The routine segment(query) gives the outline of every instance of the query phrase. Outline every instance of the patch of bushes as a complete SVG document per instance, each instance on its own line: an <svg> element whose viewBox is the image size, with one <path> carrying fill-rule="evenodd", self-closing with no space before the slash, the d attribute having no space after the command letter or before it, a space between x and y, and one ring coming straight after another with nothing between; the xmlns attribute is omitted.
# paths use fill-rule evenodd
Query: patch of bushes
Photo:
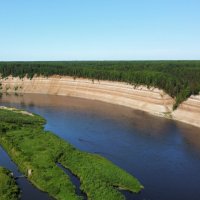
<svg viewBox="0 0 200 200"><path fill-rule="evenodd" d="M0 109L0 130L5 130L0 132L0 143L18 166L23 173L27 175L30 181L40 189L48 193L57 200L78 200L83 198L75 194L75 186L71 183L70 179L66 173L56 165L58 162L68 169L80 179L81 183L81 188L87 195L89 200L122 200L126 198L115 188L118 188L135 192L139 192L143 187L138 180L106 159L98 155L82 152L52 133L44 130L43 125L46 121L39 116L35 115L33 116L25 115L16 110L12 110ZM31 170L31 175L27 173Z"/></svg>
<svg viewBox="0 0 200 200"><path fill-rule="evenodd" d="M11 172L7 170L4 168L0 167L0 200L18 200L19 198L19 190L18 186L17 186L15 181L11 175Z"/></svg>

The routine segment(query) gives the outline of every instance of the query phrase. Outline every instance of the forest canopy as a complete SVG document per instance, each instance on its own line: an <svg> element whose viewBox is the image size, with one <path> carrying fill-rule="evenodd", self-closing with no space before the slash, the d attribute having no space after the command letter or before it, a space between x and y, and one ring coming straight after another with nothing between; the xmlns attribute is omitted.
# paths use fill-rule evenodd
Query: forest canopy
<svg viewBox="0 0 200 200"><path fill-rule="evenodd" d="M0 73L2 77L6 77L10 75L15 77L20 76L18 77L22 78L27 75L30 79L35 75L39 76L40 75L46 76L57 75L79 77L101 80L108 80L126 82L135 85L146 85L149 87L153 86L162 89L172 97L176 99L175 108L183 101L187 99L191 95L199 94L200 90L200 61L60 61L58 62L0 62Z"/></svg>

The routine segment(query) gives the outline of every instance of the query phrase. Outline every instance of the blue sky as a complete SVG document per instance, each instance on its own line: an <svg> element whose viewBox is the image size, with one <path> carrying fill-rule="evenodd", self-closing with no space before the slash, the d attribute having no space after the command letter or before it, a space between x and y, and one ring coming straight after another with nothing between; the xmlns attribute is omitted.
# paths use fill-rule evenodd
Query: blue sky
<svg viewBox="0 0 200 200"><path fill-rule="evenodd" d="M130 60L171 59L200 59L200 0L0 0L0 60Z"/></svg>

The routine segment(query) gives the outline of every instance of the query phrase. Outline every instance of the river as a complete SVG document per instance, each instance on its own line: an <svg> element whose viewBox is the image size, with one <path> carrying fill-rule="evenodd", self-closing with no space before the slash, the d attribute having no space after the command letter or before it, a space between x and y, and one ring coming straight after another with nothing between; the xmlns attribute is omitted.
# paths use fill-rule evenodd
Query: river
<svg viewBox="0 0 200 200"><path fill-rule="evenodd" d="M0 105L4 105L21 108L38 114L44 117L48 121L44 128L53 132L80 149L85 151L99 154L109 159L114 163L138 178L145 188L140 194L136 195L126 192L124 192L128 200L189 200L200 200L200 129L195 127L178 122L153 116L143 112L124 107L101 102L75 98L50 95L25 94L22 96L11 95L5 96L0 100ZM43 196L36 198L43 200Z"/></svg>

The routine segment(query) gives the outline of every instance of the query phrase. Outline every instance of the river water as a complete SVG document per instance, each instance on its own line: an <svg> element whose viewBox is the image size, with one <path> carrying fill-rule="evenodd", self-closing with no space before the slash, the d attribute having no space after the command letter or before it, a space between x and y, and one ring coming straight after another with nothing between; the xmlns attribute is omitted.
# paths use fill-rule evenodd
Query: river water
<svg viewBox="0 0 200 200"><path fill-rule="evenodd" d="M107 158L139 179L145 188L141 193L137 195L125 192L126 198L130 200L198 200L200 199L200 129L192 126L170 120L149 115L143 112L120 106L100 102L69 97L29 94L21 96L14 96L16 95L4 96L0 101L0 105L4 105L21 108L42 115L47 121L45 129L52 131L81 150L99 154ZM42 195L39 199L43 200Z"/></svg>

